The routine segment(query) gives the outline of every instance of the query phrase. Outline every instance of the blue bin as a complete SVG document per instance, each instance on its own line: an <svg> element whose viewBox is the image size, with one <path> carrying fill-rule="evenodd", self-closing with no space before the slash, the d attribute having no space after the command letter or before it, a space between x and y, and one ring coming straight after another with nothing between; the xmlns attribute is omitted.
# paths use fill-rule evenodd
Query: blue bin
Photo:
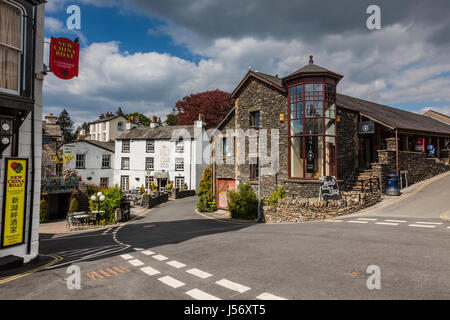
<svg viewBox="0 0 450 320"><path fill-rule="evenodd" d="M394 174L388 174L387 177L387 185L386 194L392 196L400 196L399 181L398 175Z"/></svg>

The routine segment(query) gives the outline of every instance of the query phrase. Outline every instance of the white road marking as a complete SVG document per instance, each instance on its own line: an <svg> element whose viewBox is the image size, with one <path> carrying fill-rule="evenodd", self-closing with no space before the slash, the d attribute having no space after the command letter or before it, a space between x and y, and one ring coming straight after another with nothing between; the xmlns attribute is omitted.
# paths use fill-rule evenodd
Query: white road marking
<svg viewBox="0 0 450 320"><path fill-rule="evenodd" d="M421 225L415 224L411 224L407 226L415 227L430 228L434 228L437 226L433 225Z"/></svg>
<svg viewBox="0 0 450 320"><path fill-rule="evenodd" d="M242 293L246 291L250 290L250 288L234 282L230 281L226 279L223 279L216 282L215 283L226 288Z"/></svg>
<svg viewBox="0 0 450 320"><path fill-rule="evenodd" d="M357 220L373 221L377 221L379 219L369 218L357 218Z"/></svg>
<svg viewBox="0 0 450 320"><path fill-rule="evenodd" d="M354 220L350 220L346 222L351 223L368 223L368 221L358 221L360 220L356 221Z"/></svg>
<svg viewBox="0 0 450 320"><path fill-rule="evenodd" d="M129 254L124 254L120 256L122 257L122 258L126 260L131 259L134 257Z"/></svg>
<svg viewBox="0 0 450 320"><path fill-rule="evenodd" d="M206 272L200 270L196 268L194 268L186 271L186 272L194 275L203 279L207 278L212 276L213 275Z"/></svg>
<svg viewBox="0 0 450 320"><path fill-rule="evenodd" d="M133 259L135 260L128 260L128 262L134 266L140 266L145 264L141 261L137 259Z"/></svg>
<svg viewBox="0 0 450 320"><path fill-rule="evenodd" d="M256 297L256 299L263 300L287 300L287 299L268 293L265 292Z"/></svg>
<svg viewBox="0 0 450 320"><path fill-rule="evenodd" d="M160 273L159 271L151 267L143 267L145 268L141 268L140 270L149 275L152 276Z"/></svg>
<svg viewBox="0 0 450 320"><path fill-rule="evenodd" d="M385 220L383 221L390 222L401 223L405 223L408 221L402 220Z"/></svg>
<svg viewBox="0 0 450 320"><path fill-rule="evenodd" d="M344 220L326 220L326 222L341 222Z"/></svg>
<svg viewBox="0 0 450 320"><path fill-rule="evenodd" d="M420 224L435 225L442 225L442 223L440 222L417 222L415 223Z"/></svg>
<svg viewBox="0 0 450 320"><path fill-rule="evenodd" d="M382 225L390 225L397 226L398 224L399 223L387 222L375 222L375 224Z"/></svg>
<svg viewBox="0 0 450 320"><path fill-rule="evenodd" d="M171 266L180 269L178 268L182 268L186 266L186 265L177 261L173 260L166 263Z"/></svg>
<svg viewBox="0 0 450 320"><path fill-rule="evenodd" d="M221 300L221 299L204 292L198 289L194 289L187 292L185 293L188 295L193 298L197 300Z"/></svg>
<svg viewBox="0 0 450 320"><path fill-rule="evenodd" d="M155 255L152 257L159 261L167 260L168 258L162 255L161 255L157 254L159 255Z"/></svg>
<svg viewBox="0 0 450 320"><path fill-rule="evenodd" d="M163 276L165 277L158 278L158 280L174 288L177 288L185 285L186 284L182 282L177 280L176 279L169 276Z"/></svg>
<svg viewBox="0 0 450 320"><path fill-rule="evenodd" d="M132 248L136 251L141 251L145 249L139 248Z"/></svg>
<svg viewBox="0 0 450 320"><path fill-rule="evenodd" d="M145 255L151 255L156 254L154 252L149 250L144 250L146 251L140 251Z"/></svg>

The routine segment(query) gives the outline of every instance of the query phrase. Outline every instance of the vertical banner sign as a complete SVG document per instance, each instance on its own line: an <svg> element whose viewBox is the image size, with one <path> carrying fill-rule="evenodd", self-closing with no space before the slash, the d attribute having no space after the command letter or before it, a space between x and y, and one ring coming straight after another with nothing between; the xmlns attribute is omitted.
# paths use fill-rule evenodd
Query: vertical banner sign
<svg viewBox="0 0 450 320"><path fill-rule="evenodd" d="M309 173L314 173L315 171L314 165L315 159L315 147L314 149L315 143L315 137L313 136L308 136L305 138L306 142L306 172Z"/></svg>
<svg viewBox="0 0 450 320"><path fill-rule="evenodd" d="M56 76L62 79L67 80L78 76L79 58L79 44L74 42L69 39L65 38L53 38L52 36L50 47L50 71Z"/></svg>
<svg viewBox="0 0 450 320"><path fill-rule="evenodd" d="M27 173L28 159L18 158L6 158L6 164L4 190L2 225L1 247L6 247L25 243L24 242L25 226L25 211L27 188Z"/></svg>

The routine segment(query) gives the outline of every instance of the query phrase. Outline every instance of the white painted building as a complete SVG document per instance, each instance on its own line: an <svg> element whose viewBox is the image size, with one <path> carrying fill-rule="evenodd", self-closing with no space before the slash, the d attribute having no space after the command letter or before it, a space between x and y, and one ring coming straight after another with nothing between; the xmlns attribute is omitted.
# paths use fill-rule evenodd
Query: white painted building
<svg viewBox="0 0 450 320"><path fill-rule="evenodd" d="M109 112L105 115L106 114L100 114L99 119L94 121L89 124L89 130L90 140L97 141L107 142L115 140L117 136L123 133L127 128L127 119L123 115L120 107L115 114Z"/></svg>
<svg viewBox="0 0 450 320"><path fill-rule="evenodd" d="M107 187L113 186L114 160L114 152L115 146L114 142L103 142L88 140L83 140L64 144L63 151L66 159L70 155L71 159L69 163L64 165L64 169L68 168L77 170L82 182Z"/></svg>
<svg viewBox="0 0 450 320"><path fill-rule="evenodd" d="M41 172L42 131L42 93L43 77L44 15L44 1L18 0L0 1L0 17L5 19L0 21L0 28L5 28L9 31L6 37L2 37L0 31L0 56L7 57L2 63L0 70L0 150L2 156L0 160L0 202L1 206L0 223L0 237L4 240L5 230L10 234L14 234L12 220L13 207L6 206L5 191L5 170L7 158L22 158L28 161L26 173L27 181L25 192L26 200L23 205L21 201L20 225L24 228L17 228L22 238L13 245L2 243L0 250L0 260L7 256L14 256L26 263L38 257L39 249L39 215ZM5 224L5 215L9 215L9 223Z"/></svg>
<svg viewBox="0 0 450 320"><path fill-rule="evenodd" d="M158 126L153 122L150 127L146 126L136 127L126 131L120 136L116 138L114 168L114 184L118 185L124 190L132 190L143 187L147 190L151 187L152 181L162 190L172 180L174 187L181 187L185 185L190 189L198 189L201 177L206 164L202 157L202 151L208 141L202 143L202 136L205 131L204 121L195 121L194 125L172 126Z"/></svg>

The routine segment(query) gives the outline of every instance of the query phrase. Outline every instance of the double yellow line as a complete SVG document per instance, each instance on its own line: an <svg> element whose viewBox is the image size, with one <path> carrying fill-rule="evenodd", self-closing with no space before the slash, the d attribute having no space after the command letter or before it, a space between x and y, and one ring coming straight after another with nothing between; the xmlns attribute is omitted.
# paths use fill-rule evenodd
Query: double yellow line
<svg viewBox="0 0 450 320"><path fill-rule="evenodd" d="M0 284L3 284L26 276L32 274L49 267L55 264L63 259L63 258L57 255L51 254L48 255L44 254L40 254L40 256L48 256L53 258L54 260L45 265L39 267L35 269L19 274L6 278L0 280Z"/></svg>

